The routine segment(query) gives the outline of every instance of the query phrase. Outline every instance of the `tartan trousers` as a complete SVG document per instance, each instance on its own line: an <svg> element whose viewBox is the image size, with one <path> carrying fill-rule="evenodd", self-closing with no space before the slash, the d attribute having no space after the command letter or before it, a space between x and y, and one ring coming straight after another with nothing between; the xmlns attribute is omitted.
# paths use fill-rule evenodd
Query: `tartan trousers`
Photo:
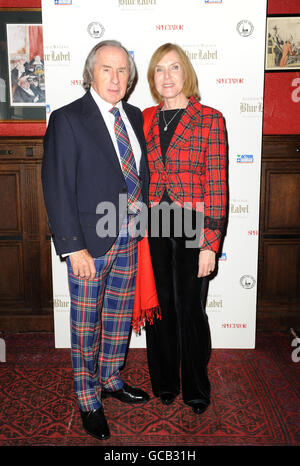
<svg viewBox="0 0 300 466"><path fill-rule="evenodd" d="M74 378L74 387L80 409L84 412L101 408L101 388L114 391L122 388L124 384L118 372L124 363L132 317L137 265L137 240L129 236L127 226L123 224L118 237L112 247L105 255L95 259L96 277L92 280L82 279L74 275L69 258L67 259L69 284L71 303L70 315L71 323L71 353Z"/></svg>

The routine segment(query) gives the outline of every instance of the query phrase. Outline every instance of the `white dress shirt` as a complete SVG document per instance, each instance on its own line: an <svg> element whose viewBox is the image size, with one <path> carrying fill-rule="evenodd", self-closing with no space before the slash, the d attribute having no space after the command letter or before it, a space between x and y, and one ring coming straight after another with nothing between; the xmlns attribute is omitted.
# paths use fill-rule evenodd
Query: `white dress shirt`
<svg viewBox="0 0 300 466"><path fill-rule="evenodd" d="M91 87L90 90L91 94L97 105L100 111L110 135L121 165L121 161L117 141L114 129L115 116L109 111L114 107L116 107L119 109L121 117L125 125L128 135L134 156L138 173L139 173L140 162L141 156L141 148L134 131L126 114L123 108L121 101L114 105L103 100L97 92Z"/></svg>
<svg viewBox="0 0 300 466"><path fill-rule="evenodd" d="M90 92L97 105L106 125L115 148L121 167L122 168L121 160L119 150L115 133L114 128L115 116L110 112L111 108L116 107L119 109L121 117L125 125L128 135L132 149L135 160L138 173L139 173L141 154L141 148L134 131L126 114L120 101L114 105L103 100L97 92L91 87ZM73 253L72 252L68 253L65 253L60 256L65 257Z"/></svg>

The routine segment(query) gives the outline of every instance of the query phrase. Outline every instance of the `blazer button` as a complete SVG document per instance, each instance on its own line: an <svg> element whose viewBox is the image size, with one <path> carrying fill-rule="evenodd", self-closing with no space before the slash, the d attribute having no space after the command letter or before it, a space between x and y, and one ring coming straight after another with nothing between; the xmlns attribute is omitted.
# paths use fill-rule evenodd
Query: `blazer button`
<svg viewBox="0 0 300 466"><path fill-rule="evenodd" d="M125 193L127 192L127 187L125 186L122 187L122 192Z"/></svg>
<svg viewBox="0 0 300 466"><path fill-rule="evenodd" d="M168 180L167 179L167 175L164 173L163 172L162 179L164 181Z"/></svg>

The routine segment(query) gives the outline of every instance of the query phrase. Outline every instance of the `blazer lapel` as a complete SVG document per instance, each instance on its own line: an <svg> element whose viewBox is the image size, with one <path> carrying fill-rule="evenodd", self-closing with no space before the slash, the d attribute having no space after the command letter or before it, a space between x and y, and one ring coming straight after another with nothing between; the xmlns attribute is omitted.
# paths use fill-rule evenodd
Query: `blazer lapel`
<svg viewBox="0 0 300 466"><path fill-rule="evenodd" d="M195 100L191 98L173 135L166 154L166 162L173 157L177 157L177 153L175 149L179 149L186 143L192 131L195 121L195 116L197 111L194 107ZM159 110L154 118L152 128L150 129L148 142L147 142L149 153L156 165L160 165L160 169L164 171L165 167L161 153L159 127ZM161 109L163 104L162 102L158 108Z"/></svg>
<svg viewBox="0 0 300 466"><path fill-rule="evenodd" d="M172 158L172 153L175 148L180 149L186 142L189 138L193 129L195 122L195 116L196 112L193 103L191 98L185 110L182 115L181 119L177 126L169 145L166 155L166 160Z"/></svg>
<svg viewBox="0 0 300 466"><path fill-rule="evenodd" d="M154 116L153 121L148 134L147 141L147 147L149 156L152 160L152 161L157 167L160 172L164 170L164 164L161 153L160 139L159 128L159 112L162 105L161 103L158 108L159 109Z"/></svg>
<svg viewBox="0 0 300 466"><path fill-rule="evenodd" d="M89 90L82 99L82 112L84 115L83 123L88 132L90 133L96 143L97 147L101 147L101 150L107 155L107 159L111 162L115 169L117 174L118 172L123 178L123 173L121 168L120 163L108 130L105 123L100 111L97 105L91 95Z"/></svg>

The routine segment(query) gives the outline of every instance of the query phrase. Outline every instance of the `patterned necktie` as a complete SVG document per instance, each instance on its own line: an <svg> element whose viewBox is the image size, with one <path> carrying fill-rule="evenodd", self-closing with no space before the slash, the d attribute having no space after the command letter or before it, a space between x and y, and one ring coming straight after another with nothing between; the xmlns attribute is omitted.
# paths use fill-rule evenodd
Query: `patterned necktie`
<svg viewBox="0 0 300 466"><path fill-rule="evenodd" d="M118 107L113 107L110 111L115 117L114 127L121 160L123 173L128 189L128 212L135 214L141 211L141 207L138 202L142 202L141 189L135 161L132 149L126 128L119 111Z"/></svg>

